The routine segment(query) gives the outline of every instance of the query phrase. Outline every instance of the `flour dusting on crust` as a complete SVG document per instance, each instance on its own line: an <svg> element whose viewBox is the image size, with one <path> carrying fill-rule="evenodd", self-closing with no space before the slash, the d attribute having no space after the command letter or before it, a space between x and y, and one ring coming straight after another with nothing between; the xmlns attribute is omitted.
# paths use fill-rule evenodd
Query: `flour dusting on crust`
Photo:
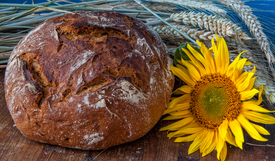
<svg viewBox="0 0 275 161"><path fill-rule="evenodd" d="M145 95L142 91L138 90L135 86L128 81L124 80L121 80L117 82L116 87L121 88L120 90L117 90L113 92L113 96L117 98L118 99L122 99L126 101L131 102L133 104L138 105L139 108L143 108L145 107L141 105L141 101L142 102L144 103L147 99L144 95Z"/></svg>
<svg viewBox="0 0 275 161"><path fill-rule="evenodd" d="M102 97L102 95L98 94L97 93L98 99L100 99L98 102L94 103L94 104L90 102L89 97L90 97L89 94L87 94L84 96L84 100L82 102L89 107L96 108L94 109L106 107L106 104L105 99L101 99Z"/></svg>
<svg viewBox="0 0 275 161"><path fill-rule="evenodd" d="M91 145L97 143L100 141L101 141L105 138L101 135L103 135L103 133L95 133L88 135L88 134L84 136L84 140L89 143L86 144Z"/></svg>
<svg viewBox="0 0 275 161"><path fill-rule="evenodd" d="M70 73L74 72L76 70L81 66L87 62L94 53L93 51L87 51L81 54L78 54L80 55L76 58L77 62L72 65L70 71Z"/></svg>

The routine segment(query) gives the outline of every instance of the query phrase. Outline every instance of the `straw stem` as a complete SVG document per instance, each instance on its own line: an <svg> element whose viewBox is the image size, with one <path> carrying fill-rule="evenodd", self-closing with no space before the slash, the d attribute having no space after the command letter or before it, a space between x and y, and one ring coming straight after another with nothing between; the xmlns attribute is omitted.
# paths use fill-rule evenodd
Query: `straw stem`
<svg viewBox="0 0 275 161"><path fill-rule="evenodd" d="M179 30L175 27L159 16L154 12L144 5L142 3L140 0L135 0L136 4L137 3L147 10L162 21L166 24L171 27L176 31L187 39L194 43L195 44L197 44L195 40L194 40L184 33Z"/></svg>

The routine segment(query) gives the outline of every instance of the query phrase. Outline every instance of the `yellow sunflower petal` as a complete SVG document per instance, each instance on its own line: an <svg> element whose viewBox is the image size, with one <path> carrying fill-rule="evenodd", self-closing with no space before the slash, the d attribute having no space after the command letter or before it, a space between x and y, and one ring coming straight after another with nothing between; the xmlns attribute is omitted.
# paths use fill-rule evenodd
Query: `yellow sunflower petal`
<svg viewBox="0 0 275 161"><path fill-rule="evenodd" d="M252 99L251 98L260 91L257 90L257 89L253 89L250 91L246 91L240 92L242 102L244 100Z"/></svg>
<svg viewBox="0 0 275 161"><path fill-rule="evenodd" d="M258 105L244 102L242 103L243 105L242 104L243 109L248 110L257 111L255 112L270 113L275 112L275 111L271 111L259 106Z"/></svg>
<svg viewBox="0 0 275 161"><path fill-rule="evenodd" d="M262 94L263 90L263 86L262 84L259 88L258 99L258 101L252 100L254 101L247 101L244 103L248 104L251 104L260 105L262 101Z"/></svg>
<svg viewBox="0 0 275 161"><path fill-rule="evenodd" d="M197 124L196 120L191 121L189 124L188 124L180 128L178 131L183 131L188 128L190 128L201 127Z"/></svg>
<svg viewBox="0 0 275 161"><path fill-rule="evenodd" d="M255 81L257 77L258 76L254 77L250 80L249 84L245 90L243 91L251 90L253 88Z"/></svg>
<svg viewBox="0 0 275 161"><path fill-rule="evenodd" d="M264 127L251 123L250 124L261 134L266 135L270 135L270 134Z"/></svg>
<svg viewBox="0 0 275 161"><path fill-rule="evenodd" d="M253 65L250 61L246 61L245 66L248 66Z"/></svg>
<svg viewBox="0 0 275 161"><path fill-rule="evenodd" d="M259 88L258 100L256 104L259 105L262 103L262 94L264 87L262 84Z"/></svg>
<svg viewBox="0 0 275 161"><path fill-rule="evenodd" d="M175 98L169 103L167 108L169 109L174 107L178 104L181 103L190 102L191 96L190 98L190 94L187 94L183 95L179 97Z"/></svg>
<svg viewBox="0 0 275 161"><path fill-rule="evenodd" d="M235 139L235 140L237 147L238 147L243 150L243 142Z"/></svg>
<svg viewBox="0 0 275 161"><path fill-rule="evenodd" d="M186 133L187 130L185 129L198 127L198 125L195 121L194 119L193 121L186 125L182 127L178 130L173 132L168 132L170 133L166 136L170 138L169 139L173 137L182 137L186 135L188 135L191 133L187 134Z"/></svg>
<svg viewBox="0 0 275 161"><path fill-rule="evenodd" d="M207 133L205 137L202 141L200 147L200 152L202 153L208 149L212 143L212 142L214 135L214 131L210 130L207 130Z"/></svg>
<svg viewBox="0 0 275 161"><path fill-rule="evenodd" d="M176 67L172 66L170 66L170 68L174 75L175 75L185 82L187 84L192 87L195 85L195 82L190 78L188 74L184 73L183 71Z"/></svg>
<svg viewBox="0 0 275 161"><path fill-rule="evenodd" d="M252 111L243 111L243 113L247 119L248 119L255 122L266 124L275 124L275 119L274 117L269 115L256 112Z"/></svg>
<svg viewBox="0 0 275 161"><path fill-rule="evenodd" d="M184 103L183 103L175 105L173 108L170 108L166 109L166 110L163 115L168 114L168 113L177 111L186 110L190 107L190 103L188 102Z"/></svg>
<svg viewBox="0 0 275 161"><path fill-rule="evenodd" d="M205 58L196 50L189 44L187 44L187 49L192 53L194 57L198 60L204 65L205 65Z"/></svg>
<svg viewBox="0 0 275 161"><path fill-rule="evenodd" d="M200 127L193 127L187 128L183 127L183 128L171 134L172 135L166 135L169 137L177 137L189 134L199 133L204 129Z"/></svg>
<svg viewBox="0 0 275 161"><path fill-rule="evenodd" d="M190 154L198 150L202 141L205 136L207 132L207 130L205 130L200 133L199 134L194 140L190 146L188 150L188 154Z"/></svg>
<svg viewBox="0 0 275 161"><path fill-rule="evenodd" d="M199 61L187 50L183 48L182 49L187 55L198 70L199 71L201 76L204 76L206 73L205 69Z"/></svg>
<svg viewBox="0 0 275 161"><path fill-rule="evenodd" d="M177 64L176 67L183 71L184 73L189 74L188 69L180 63L182 62L178 60L178 62L181 64ZM190 78L190 75L189 76Z"/></svg>
<svg viewBox="0 0 275 161"><path fill-rule="evenodd" d="M202 152L202 156L204 156L208 154L214 150L217 144L218 139L217 138L217 132L214 132L214 135L212 140L212 144L210 144L210 145L207 149Z"/></svg>
<svg viewBox="0 0 275 161"><path fill-rule="evenodd" d="M211 53L206 47L205 44L201 43L201 51L206 61L205 67L207 74L214 73L216 73L215 66L212 54Z"/></svg>
<svg viewBox="0 0 275 161"><path fill-rule="evenodd" d="M238 85L246 79L249 73L250 72L243 72L240 76L236 73L238 72L235 72L235 76L233 77L234 79L234 83L235 81L236 87Z"/></svg>
<svg viewBox="0 0 275 161"><path fill-rule="evenodd" d="M225 139L227 133L228 125L228 121L226 118L221 125L219 127L219 134L220 134L222 139Z"/></svg>
<svg viewBox="0 0 275 161"><path fill-rule="evenodd" d="M217 154L217 158L220 159L220 154L225 144L225 140L221 138L220 134L218 134L218 141L216 146Z"/></svg>
<svg viewBox="0 0 275 161"><path fill-rule="evenodd" d="M231 76L233 76L235 72L234 73L235 68L237 65L239 61L240 57L243 53L247 51L248 50L241 52L234 60L229 66L227 70L226 75L231 78L233 77Z"/></svg>
<svg viewBox="0 0 275 161"><path fill-rule="evenodd" d="M174 94L180 94L191 93L192 89L191 87L187 85L184 85L176 89L173 93Z"/></svg>
<svg viewBox="0 0 275 161"><path fill-rule="evenodd" d="M204 57L196 50L191 46L191 45L187 44L187 49L189 49L189 50L197 60L201 63L202 63L202 64L205 68L206 64L206 61Z"/></svg>
<svg viewBox="0 0 275 161"><path fill-rule="evenodd" d="M226 142L225 142L222 150L220 154L220 157L221 161L225 161L227 154L227 146Z"/></svg>
<svg viewBox="0 0 275 161"><path fill-rule="evenodd" d="M233 134L234 134L236 143L238 146L239 147L242 149L242 144L244 141L243 131L240 124L237 120L232 120L234 121L229 121L229 126Z"/></svg>
<svg viewBox="0 0 275 161"><path fill-rule="evenodd" d="M167 130L172 131L177 130L185 125L189 123L193 120L193 117L188 117L186 118L171 124L167 126L160 129L160 131L165 131Z"/></svg>
<svg viewBox="0 0 275 161"><path fill-rule="evenodd" d="M208 50L213 50L211 51L217 50L217 48L215 43L215 39L214 36L211 40L212 47ZM218 41L218 40L217 39L217 41Z"/></svg>
<svg viewBox="0 0 275 161"><path fill-rule="evenodd" d="M247 60L247 58L244 58L242 59L238 62L236 71L235 72L239 74L237 75L241 75L242 71L243 73L243 68Z"/></svg>
<svg viewBox="0 0 275 161"><path fill-rule="evenodd" d="M201 47L202 47L203 43L198 40L196 40L197 44Z"/></svg>
<svg viewBox="0 0 275 161"><path fill-rule="evenodd" d="M228 127L227 132L227 134L225 140L232 145L236 146L237 148L238 146L235 141L235 139L232 134L232 133Z"/></svg>
<svg viewBox="0 0 275 161"><path fill-rule="evenodd" d="M241 114L240 113L238 117L237 118L237 119L245 130L246 130L249 135L256 140L261 141L267 141L267 139L263 138L258 132L245 117Z"/></svg>
<svg viewBox="0 0 275 161"><path fill-rule="evenodd" d="M237 91L240 92L245 90L245 88L246 90L249 85L250 81L254 74L255 73L250 72L245 80L239 84L237 83L236 87L237 85Z"/></svg>
<svg viewBox="0 0 275 161"><path fill-rule="evenodd" d="M197 81L201 78L201 76L197 69L190 63L189 63L186 61L182 59L181 60L182 64L186 67L187 67L188 71L193 79Z"/></svg>
<svg viewBox="0 0 275 161"><path fill-rule="evenodd" d="M256 71L256 67L254 65L254 69L252 71L248 72L243 72L235 82L236 86L238 86L242 84L244 82L249 78L249 80L252 78Z"/></svg>
<svg viewBox="0 0 275 161"><path fill-rule="evenodd" d="M216 67L216 72L220 73L223 67L222 63L221 62L221 54L216 47L213 47L214 59L214 60Z"/></svg>
<svg viewBox="0 0 275 161"><path fill-rule="evenodd" d="M221 61L222 67L221 74L223 74L227 71L229 63L229 52L225 41L223 37L222 39L221 37L218 49L221 54Z"/></svg>
<svg viewBox="0 0 275 161"><path fill-rule="evenodd" d="M177 140L176 138L174 142L187 142L192 141L200 134L198 133L194 133L194 134L183 137L178 137Z"/></svg>

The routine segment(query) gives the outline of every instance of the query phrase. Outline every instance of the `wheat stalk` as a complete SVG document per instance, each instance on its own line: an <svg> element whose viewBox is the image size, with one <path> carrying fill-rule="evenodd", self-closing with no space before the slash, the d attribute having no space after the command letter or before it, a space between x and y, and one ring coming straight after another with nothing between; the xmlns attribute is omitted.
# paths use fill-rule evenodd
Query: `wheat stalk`
<svg viewBox="0 0 275 161"><path fill-rule="evenodd" d="M177 7L170 6L168 5L157 3L145 3L144 5L154 11L171 12L175 12L177 8ZM131 9L135 9L139 10L144 9L140 5L134 2L130 2L121 4L115 5L112 6L115 8L120 8Z"/></svg>
<svg viewBox="0 0 275 161"><path fill-rule="evenodd" d="M219 35L233 37L238 37L241 39L247 40L251 39L248 35L243 32L240 27L239 27L231 21L227 19L221 18L217 18L216 16L208 15L204 13L186 12L182 12L174 14L173 14L169 17L173 20L177 22L182 22L182 23L187 25L191 25L195 27L199 27L201 29L205 29L209 30L213 33L218 33Z"/></svg>
<svg viewBox="0 0 275 161"><path fill-rule="evenodd" d="M215 4L211 1L201 0L147 0L153 2L170 3L182 6L183 7L189 9L194 9L194 8L199 10L208 11L212 13L215 13L221 15L225 15L227 13L224 9L220 8Z"/></svg>

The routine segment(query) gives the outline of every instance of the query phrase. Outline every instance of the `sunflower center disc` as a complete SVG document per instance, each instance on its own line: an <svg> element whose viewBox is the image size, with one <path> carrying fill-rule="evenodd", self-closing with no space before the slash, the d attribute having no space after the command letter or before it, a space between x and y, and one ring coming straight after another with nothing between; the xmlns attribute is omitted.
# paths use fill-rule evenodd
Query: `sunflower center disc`
<svg viewBox="0 0 275 161"><path fill-rule="evenodd" d="M209 118L209 119L217 121L222 121L229 103L229 97L228 97L226 89L222 84L218 83L210 83L212 84L207 84L198 96L198 104L201 109L202 114Z"/></svg>
<svg viewBox="0 0 275 161"><path fill-rule="evenodd" d="M213 129L217 130L219 126L223 121L226 117L229 121L230 120L236 119L239 114L241 108L241 104L240 95L236 88L234 84L227 76L218 74L214 74L212 75L208 75L201 78L196 84L191 93L190 110L194 117L200 125L209 129Z"/></svg>

